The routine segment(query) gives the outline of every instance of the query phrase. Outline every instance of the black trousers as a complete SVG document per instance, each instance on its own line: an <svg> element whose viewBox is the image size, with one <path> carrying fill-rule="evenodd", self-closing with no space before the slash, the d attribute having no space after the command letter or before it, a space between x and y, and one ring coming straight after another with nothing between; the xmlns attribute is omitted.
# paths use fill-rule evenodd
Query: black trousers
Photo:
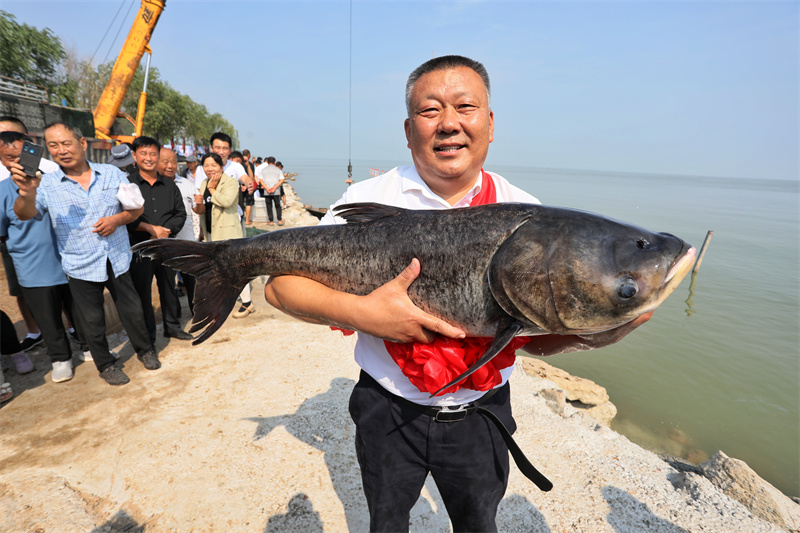
<svg viewBox="0 0 800 533"><path fill-rule="evenodd" d="M68 336L61 317L62 308L72 310L72 299L68 284L45 287L22 287L22 291L29 309L39 327L50 358L52 362L61 362L70 360L72 352Z"/></svg>
<svg viewBox="0 0 800 533"><path fill-rule="evenodd" d="M481 413L474 413L457 422L438 422L399 401L363 371L350 397L350 414L356 425L356 452L361 469L363 486L369 509L371 531L408 531L410 511L418 499L428 473L430 472L444 501L454 531L495 532L497 508L506 491L509 473L509 456L507 447L495 425ZM517 429L510 410L510 385L506 384L481 406L497 415L512 433Z"/></svg>
<svg viewBox="0 0 800 533"><path fill-rule="evenodd" d="M8 316L4 311L0 310L0 354L7 355L13 355L23 350L19 342L15 328L12 322Z"/></svg>
<svg viewBox="0 0 800 533"><path fill-rule="evenodd" d="M153 260L146 257L139 257L132 260L129 271L136 291L140 299L145 323L151 343L155 344L156 332L155 312L152 303L152 280L155 275L161 305L163 326L165 335L174 334L182 330L179 320L180 314L180 306L175 285L175 271L165 265L160 261Z"/></svg>
<svg viewBox="0 0 800 533"><path fill-rule="evenodd" d="M277 217L277 221L282 221L282 212L281 197L278 195L265 195L265 201L268 217L268 219L271 223L273 220L273 203L276 210Z"/></svg>
<svg viewBox="0 0 800 533"><path fill-rule="evenodd" d="M69 286L74 302L73 315L77 322L91 353L98 371L102 371L116 362L109 349L106 332L103 289L108 288L117 309L121 322L136 353L141 355L154 348L149 336L144 322L141 303L135 290L128 271L115 278L111 263L107 262L108 279L104 282L91 282L68 277Z"/></svg>
<svg viewBox="0 0 800 533"><path fill-rule="evenodd" d="M185 291L187 299L190 312L193 314L194 305L193 302L195 290L196 282L195 277L189 274L182 273L183 284Z"/></svg>

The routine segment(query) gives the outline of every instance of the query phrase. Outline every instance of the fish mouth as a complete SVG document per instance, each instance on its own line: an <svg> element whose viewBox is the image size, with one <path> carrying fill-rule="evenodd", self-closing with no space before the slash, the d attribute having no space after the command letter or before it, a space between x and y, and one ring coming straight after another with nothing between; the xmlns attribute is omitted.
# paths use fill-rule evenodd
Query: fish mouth
<svg viewBox="0 0 800 533"><path fill-rule="evenodd" d="M652 311L662 303L678 286L694 265L696 257L696 249L688 244L684 245L689 247L679 256L674 260L672 265L668 271L662 284L659 290L658 299L646 310Z"/></svg>
<svg viewBox="0 0 800 533"><path fill-rule="evenodd" d="M676 284L679 283L683 279L695 262L696 258L696 249L692 246L688 244L689 248L682 255L673 262L673 264L667 273L663 286L667 285L677 278Z"/></svg>

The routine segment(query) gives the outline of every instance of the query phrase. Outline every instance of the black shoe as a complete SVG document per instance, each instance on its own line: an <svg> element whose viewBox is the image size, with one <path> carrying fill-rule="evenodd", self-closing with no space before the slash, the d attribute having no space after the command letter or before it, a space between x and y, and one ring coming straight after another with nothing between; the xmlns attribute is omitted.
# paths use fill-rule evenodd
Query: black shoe
<svg viewBox="0 0 800 533"><path fill-rule="evenodd" d="M137 357L142 363L145 368L149 370L156 370L160 368L161 364L154 350L151 349L141 355L137 355Z"/></svg>
<svg viewBox="0 0 800 533"><path fill-rule="evenodd" d="M192 340L194 339L193 335L183 331L179 331L172 333L165 333L164 336L168 338L175 338L181 340Z"/></svg>
<svg viewBox="0 0 800 533"><path fill-rule="evenodd" d="M42 343L43 339L41 332L37 337L33 338L27 337L20 342L20 347L22 351L27 351L32 348Z"/></svg>
<svg viewBox="0 0 800 533"><path fill-rule="evenodd" d="M110 385L114 386L126 384L130 382L130 380L126 374L124 373L122 369L114 365L108 367L101 372L100 371L100 376Z"/></svg>

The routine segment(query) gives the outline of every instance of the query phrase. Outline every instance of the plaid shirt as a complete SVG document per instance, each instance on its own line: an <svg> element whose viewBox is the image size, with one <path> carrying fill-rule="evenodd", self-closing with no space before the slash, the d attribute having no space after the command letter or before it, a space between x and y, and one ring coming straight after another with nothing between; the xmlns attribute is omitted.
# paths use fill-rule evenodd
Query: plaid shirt
<svg viewBox="0 0 800 533"><path fill-rule="evenodd" d="M124 210L116 196L120 185L128 182L126 175L113 165L89 163L93 175L87 192L79 183L65 175L61 169L43 176L36 197L36 208L41 213L49 212L62 260L62 267L67 276L85 281L102 282L107 280L107 260L111 262L114 274L118 276L128 271L132 257L126 225L119 226L111 236L105 237L93 232L95 223L101 218L116 215Z"/></svg>

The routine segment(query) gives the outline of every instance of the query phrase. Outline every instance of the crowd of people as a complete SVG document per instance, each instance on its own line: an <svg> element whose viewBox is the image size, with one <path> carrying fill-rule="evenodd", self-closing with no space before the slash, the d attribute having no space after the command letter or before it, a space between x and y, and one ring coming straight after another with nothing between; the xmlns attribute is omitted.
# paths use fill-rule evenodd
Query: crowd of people
<svg viewBox="0 0 800 533"><path fill-rule="evenodd" d="M72 344L77 345L77 359L94 362L101 378L111 385L122 385L130 381L108 344L104 311L105 289L109 292L137 357L147 370L157 370L161 365L156 348L156 315L152 303L152 282L155 277L160 302L164 337L187 341L194 338L182 328L180 294L185 294L192 312L195 281L190 275L181 275L159 261L132 256L130 246L149 239L172 238L209 241L244 237L252 221L254 201L263 193L273 225L271 196L278 195L277 224L283 225L280 207L283 172L276 178L272 168L277 168L273 157L251 161L250 150L232 151L231 136L219 131L211 137L210 150L199 159L194 154L185 159L185 169L180 175L177 154L151 137L141 136L112 148L108 165L87 160L87 140L77 127L58 121L44 127L44 145L52 160L42 158L37 172L32 177L19 162L24 142L32 142L24 123L14 116L1 116L0 123L0 250L10 295L16 299L28 333L21 341L7 313L0 314L2 333L0 384L0 403L13 398L13 389L2 373L12 368L21 375L36 369L26 352L43 343L52 364L51 380L58 384L74 377ZM241 305L232 315L239 319L255 311L248 286L241 293Z"/></svg>

